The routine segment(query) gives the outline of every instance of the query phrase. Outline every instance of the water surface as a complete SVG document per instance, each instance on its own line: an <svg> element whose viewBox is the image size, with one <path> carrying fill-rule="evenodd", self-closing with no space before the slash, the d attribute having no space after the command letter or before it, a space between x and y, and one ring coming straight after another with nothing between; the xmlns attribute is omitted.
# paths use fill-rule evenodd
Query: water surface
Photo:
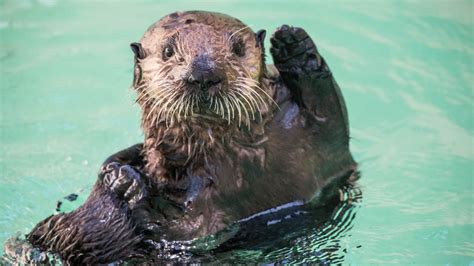
<svg viewBox="0 0 474 266"><path fill-rule="evenodd" d="M217 259L224 261L244 261L255 257L265 261L277 261L295 253L294 261L317 261L328 253L323 245L335 245L334 258L349 264L474 264L474 240L473 179L474 173L473 110L474 22L472 1L346 1L327 2L311 1L176 1L165 3L150 1L61 1L49 0L27 1L4 1L0 3L0 73L1 96L0 211L0 243L17 231L27 233L39 220L54 212L57 200L73 192L79 193L81 203L94 182L98 167L109 154L143 140L139 124L139 107L133 103L135 94L128 89L132 79L132 54L127 44L138 40L149 25L164 15L176 10L196 9L217 11L230 14L249 24L254 30L265 29L270 33L282 23L304 27L311 35L333 71L346 99L352 132L351 148L363 174L359 184L364 198L355 204L357 214L350 227L328 240L323 233L309 230L296 242L280 243L266 249L242 249Z"/></svg>

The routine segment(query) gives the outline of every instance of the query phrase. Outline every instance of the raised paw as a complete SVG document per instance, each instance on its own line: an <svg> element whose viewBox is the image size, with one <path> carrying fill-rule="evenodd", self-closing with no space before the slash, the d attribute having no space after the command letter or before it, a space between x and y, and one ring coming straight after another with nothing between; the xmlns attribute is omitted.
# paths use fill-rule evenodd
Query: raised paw
<svg viewBox="0 0 474 266"><path fill-rule="evenodd" d="M300 78L301 75L318 73L321 69L322 63L322 59L318 52L314 43L304 29L296 27L291 27L287 25L283 25L278 28L270 39L272 46L270 50L276 67L282 75L291 75L291 78ZM283 76L284 80L287 77Z"/></svg>
<svg viewBox="0 0 474 266"><path fill-rule="evenodd" d="M120 199L126 200L132 209L139 201L147 196L147 188L141 173L130 165L122 165L116 162L112 162L102 166L99 174L99 178L102 179L103 184L116 194Z"/></svg>

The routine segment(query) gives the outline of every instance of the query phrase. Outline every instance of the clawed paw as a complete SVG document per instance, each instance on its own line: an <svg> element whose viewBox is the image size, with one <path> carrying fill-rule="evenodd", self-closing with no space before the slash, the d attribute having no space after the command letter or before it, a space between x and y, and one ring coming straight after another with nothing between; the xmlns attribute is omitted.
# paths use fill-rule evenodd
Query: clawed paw
<svg viewBox="0 0 474 266"><path fill-rule="evenodd" d="M288 73L295 74L296 76L308 73L313 73L321 69L322 60L313 41L305 31L304 29L296 27L291 27L287 25L283 25L276 30L270 40L272 45L270 51L273 57L275 65L282 75Z"/></svg>
<svg viewBox="0 0 474 266"><path fill-rule="evenodd" d="M147 196L147 190L146 185L144 181L140 172L136 169L129 165L122 165L116 162L112 162L102 166L98 176L103 180L103 184L116 194L120 199L127 201L132 208L142 199Z"/></svg>

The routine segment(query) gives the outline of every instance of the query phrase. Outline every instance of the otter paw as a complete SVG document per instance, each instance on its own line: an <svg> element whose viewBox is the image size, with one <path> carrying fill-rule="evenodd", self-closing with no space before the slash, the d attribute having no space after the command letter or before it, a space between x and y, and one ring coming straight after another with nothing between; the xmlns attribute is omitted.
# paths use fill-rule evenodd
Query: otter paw
<svg viewBox="0 0 474 266"><path fill-rule="evenodd" d="M287 25L283 25L278 28L270 39L272 46L270 49L276 67L279 71L283 78L294 78L299 79L301 75L317 73L321 70L323 64L322 59L317 50L316 46L304 29L296 27L291 27Z"/></svg>
<svg viewBox="0 0 474 266"><path fill-rule="evenodd" d="M116 162L112 162L102 166L99 174L99 178L102 179L103 184L116 194L119 198L124 200L128 202L129 206L133 208L139 201L147 196L147 188L141 173L130 165L122 165Z"/></svg>

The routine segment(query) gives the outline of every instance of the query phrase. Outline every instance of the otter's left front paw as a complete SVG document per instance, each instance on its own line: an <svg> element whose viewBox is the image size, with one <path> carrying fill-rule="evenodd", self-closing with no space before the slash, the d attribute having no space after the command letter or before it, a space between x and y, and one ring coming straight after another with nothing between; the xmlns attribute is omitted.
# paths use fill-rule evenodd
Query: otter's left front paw
<svg viewBox="0 0 474 266"><path fill-rule="evenodd" d="M141 173L130 165L122 165L116 162L112 162L102 166L99 176L102 180L104 185L108 187L112 191L121 199L126 200L132 209L140 200L144 198L148 195L147 188Z"/></svg>
<svg viewBox="0 0 474 266"><path fill-rule="evenodd" d="M289 78L302 79L301 75L313 75L323 70L323 61L317 50L316 46L304 29L296 27L291 27L287 25L283 25L278 28L271 38L271 42L272 46L270 50L276 67L278 69L284 80Z"/></svg>

